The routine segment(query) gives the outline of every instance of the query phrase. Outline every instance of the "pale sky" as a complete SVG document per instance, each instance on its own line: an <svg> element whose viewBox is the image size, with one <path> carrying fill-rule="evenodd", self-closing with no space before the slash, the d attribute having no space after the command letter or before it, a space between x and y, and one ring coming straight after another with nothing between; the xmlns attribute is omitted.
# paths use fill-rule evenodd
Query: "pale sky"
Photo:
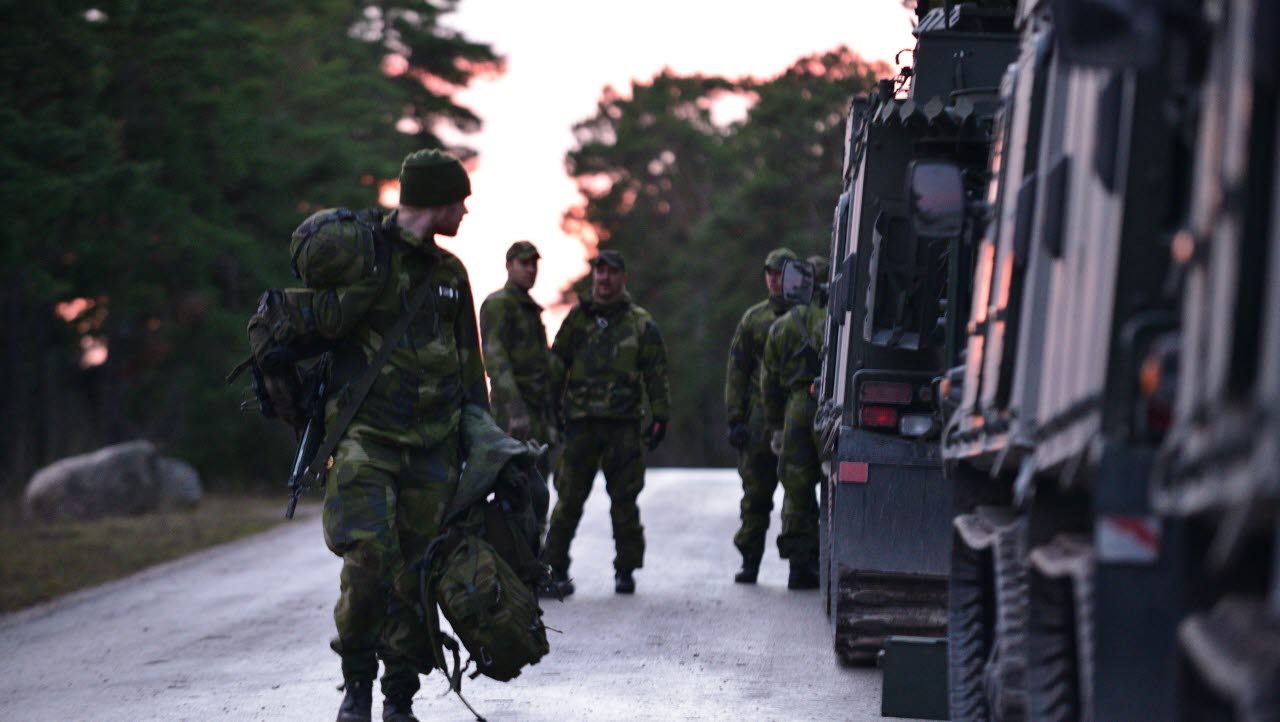
<svg viewBox="0 0 1280 722"><path fill-rule="evenodd" d="M479 80L457 98L485 121L482 132L458 139L479 152L467 216L457 237L441 243L458 255L468 268L477 305L505 283L505 250L514 240L531 239L542 255L540 275L531 295L546 307L558 300L560 287L587 270L587 259L595 253L559 228L563 211L580 201L575 186L564 170L564 155L573 146L572 124L592 116L602 89L609 84L626 91L632 79L647 80L667 66L679 73L766 77L777 75L801 56L845 44L866 59L891 61L898 50L912 47L911 15L898 0L790 0L770 4L723 0L650 0L626 3L609 0L545 0L539 3L504 0L462 0L458 12L444 17L443 24L478 42L489 42L507 61L507 73L493 80ZM553 336L567 308L544 312L549 337ZM643 274L645 259L629 268L632 275Z"/></svg>

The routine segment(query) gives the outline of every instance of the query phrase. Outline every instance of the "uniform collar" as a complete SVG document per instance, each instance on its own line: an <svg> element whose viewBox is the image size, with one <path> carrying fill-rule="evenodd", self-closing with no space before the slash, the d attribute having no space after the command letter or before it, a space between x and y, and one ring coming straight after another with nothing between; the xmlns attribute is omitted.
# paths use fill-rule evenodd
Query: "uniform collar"
<svg viewBox="0 0 1280 722"><path fill-rule="evenodd" d="M520 302L524 305L534 307L540 311L544 308L533 300L529 293L509 280L505 284L503 288Z"/></svg>
<svg viewBox="0 0 1280 722"><path fill-rule="evenodd" d="M592 299L583 303L584 308L589 314L596 315L611 315L632 305L632 300L628 291L624 290L618 298L606 304L602 304Z"/></svg>
<svg viewBox="0 0 1280 722"><path fill-rule="evenodd" d="M418 237L411 232L398 225L398 209L390 213L384 221L384 229L391 231L394 238L412 249L434 255L439 255L442 249L437 245L433 236L424 239Z"/></svg>
<svg viewBox="0 0 1280 722"><path fill-rule="evenodd" d="M770 296L767 300L768 305L775 313L780 314L788 310L792 306L780 294L778 297Z"/></svg>

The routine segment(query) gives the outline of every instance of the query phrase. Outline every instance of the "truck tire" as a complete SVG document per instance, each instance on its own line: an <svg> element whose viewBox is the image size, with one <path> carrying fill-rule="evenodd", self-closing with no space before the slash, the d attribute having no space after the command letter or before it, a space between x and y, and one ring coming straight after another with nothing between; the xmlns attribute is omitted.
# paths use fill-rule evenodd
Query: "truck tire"
<svg viewBox="0 0 1280 722"><path fill-rule="evenodd" d="M966 540L966 534L957 532L953 537L948 596L948 611L949 703L951 720L955 722L984 722L991 719L983 681L994 630L994 577L990 546L975 548ZM978 524L975 515L970 514L956 518L956 528Z"/></svg>
<svg viewBox="0 0 1280 722"><path fill-rule="evenodd" d="M1056 578L1048 577L1033 570L1028 581L1031 598L1031 609L1028 632L1028 655L1027 690L1028 712L1031 719L1049 722L1071 722L1081 719L1078 656L1072 584L1070 578Z"/></svg>
<svg viewBox="0 0 1280 722"><path fill-rule="evenodd" d="M1020 518L1016 523L998 529L992 556L995 586L995 634L992 643L992 655L984 675L984 684L992 719L998 722L1021 722L1027 718L1026 689L1028 611L1027 568L1024 540L1025 520Z"/></svg>

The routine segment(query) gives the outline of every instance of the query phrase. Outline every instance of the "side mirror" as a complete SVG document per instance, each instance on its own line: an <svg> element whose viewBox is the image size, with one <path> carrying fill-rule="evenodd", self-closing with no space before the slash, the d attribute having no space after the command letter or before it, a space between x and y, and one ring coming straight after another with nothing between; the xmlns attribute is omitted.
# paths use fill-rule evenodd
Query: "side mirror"
<svg viewBox="0 0 1280 722"><path fill-rule="evenodd" d="M809 263L796 259L788 259L783 262L782 273L782 298L793 305L807 305L812 301L815 283L814 270Z"/></svg>
<svg viewBox="0 0 1280 722"><path fill-rule="evenodd" d="M1165 26L1163 9L1172 4L1167 0L1053 0L1052 9L1056 34L1064 57L1072 64L1120 69L1124 68L1151 69L1159 64Z"/></svg>
<svg viewBox="0 0 1280 722"><path fill-rule="evenodd" d="M941 238L958 236L963 230L965 210L965 198L962 174L958 166L949 162L933 160L912 161L908 169L908 214L912 230L918 238Z"/></svg>

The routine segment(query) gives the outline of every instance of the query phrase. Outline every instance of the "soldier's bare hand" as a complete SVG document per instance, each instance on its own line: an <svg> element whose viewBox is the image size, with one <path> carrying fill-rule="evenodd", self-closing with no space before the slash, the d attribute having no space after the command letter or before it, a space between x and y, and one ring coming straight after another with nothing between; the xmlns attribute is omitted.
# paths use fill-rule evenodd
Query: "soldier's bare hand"
<svg viewBox="0 0 1280 722"><path fill-rule="evenodd" d="M783 430L776 430L772 432L770 440L770 449L775 456L779 456L782 454L783 444Z"/></svg>

